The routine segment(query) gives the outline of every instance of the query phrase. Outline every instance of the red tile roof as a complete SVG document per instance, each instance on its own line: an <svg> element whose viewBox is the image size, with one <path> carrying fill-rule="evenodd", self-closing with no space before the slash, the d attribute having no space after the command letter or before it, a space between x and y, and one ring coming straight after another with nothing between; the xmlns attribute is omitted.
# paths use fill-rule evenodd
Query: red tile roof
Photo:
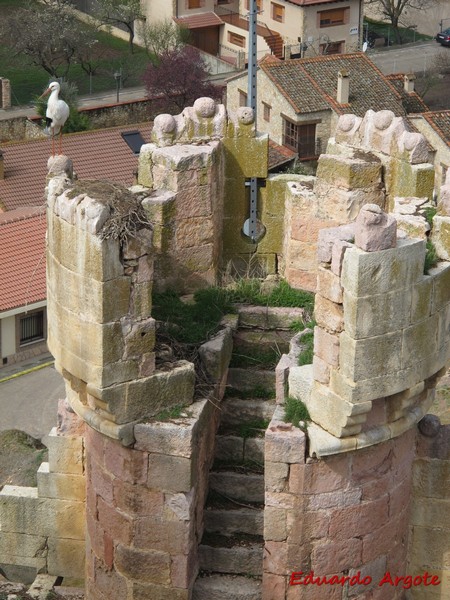
<svg viewBox="0 0 450 600"><path fill-rule="evenodd" d="M420 113L428 111L428 107L416 91L408 92L404 89L404 79L405 75L401 73L392 74L386 75L386 79L395 87L402 97L402 102L405 109L408 114L415 113Z"/></svg>
<svg viewBox="0 0 450 600"><path fill-rule="evenodd" d="M137 170L138 156L133 154L121 136L121 132L138 129L146 142L150 142L151 125L148 123L140 125L130 125L95 131L90 131L63 135L63 153L72 159L76 173L80 179L104 179L130 186L134 181L134 174ZM43 139L4 144L1 149L4 157L5 178L0 180L0 210L13 210L25 206L45 206L44 194L47 171L47 160L51 153L51 140Z"/></svg>
<svg viewBox="0 0 450 600"><path fill-rule="evenodd" d="M268 150L269 154L268 166L269 170L273 169L294 160L297 156L297 153L291 150L284 146L281 146L273 141L274 140L269 139L269 146Z"/></svg>
<svg viewBox="0 0 450 600"><path fill-rule="evenodd" d="M398 116L405 116L400 94L365 54L360 53L321 56L285 61L263 60L258 64L298 114L302 114L331 109L338 114L352 113L362 117L370 109L377 111L388 109L392 111ZM347 71L350 78L350 95L348 104L339 104L336 99L338 75L339 70Z"/></svg>
<svg viewBox="0 0 450 600"><path fill-rule="evenodd" d="M196 14L189 16L176 18L174 19L176 23L189 29L204 28L204 27L219 26L225 23L220 18L216 13L212 12L206 12L204 13Z"/></svg>
<svg viewBox="0 0 450 600"><path fill-rule="evenodd" d="M45 243L46 221L45 214L39 209L31 208L17 210L0 215L0 312L20 307L44 300L46 296L46 278Z"/></svg>
<svg viewBox="0 0 450 600"><path fill-rule="evenodd" d="M442 111L432 111L423 113L420 115L424 118L447 145L450 146L450 110L446 110Z"/></svg>

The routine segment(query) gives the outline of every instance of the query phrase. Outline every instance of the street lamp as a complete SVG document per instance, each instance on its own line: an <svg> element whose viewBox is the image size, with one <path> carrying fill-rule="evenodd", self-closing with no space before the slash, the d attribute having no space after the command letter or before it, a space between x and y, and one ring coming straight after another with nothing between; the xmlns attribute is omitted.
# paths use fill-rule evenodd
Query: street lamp
<svg viewBox="0 0 450 600"><path fill-rule="evenodd" d="M119 96L120 88L122 73L118 71L117 71L114 73L114 77L116 81L116 87L117 103L119 103Z"/></svg>

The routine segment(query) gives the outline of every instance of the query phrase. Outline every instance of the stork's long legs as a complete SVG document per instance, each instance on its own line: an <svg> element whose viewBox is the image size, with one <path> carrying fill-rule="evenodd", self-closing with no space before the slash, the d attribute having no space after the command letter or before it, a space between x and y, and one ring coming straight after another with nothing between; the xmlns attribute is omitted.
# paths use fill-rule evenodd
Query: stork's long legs
<svg viewBox="0 0 450 600"><path fill-rule="evenodd" d="M52 133L52 156L55 156L55 146L54 133Z"/></svg>

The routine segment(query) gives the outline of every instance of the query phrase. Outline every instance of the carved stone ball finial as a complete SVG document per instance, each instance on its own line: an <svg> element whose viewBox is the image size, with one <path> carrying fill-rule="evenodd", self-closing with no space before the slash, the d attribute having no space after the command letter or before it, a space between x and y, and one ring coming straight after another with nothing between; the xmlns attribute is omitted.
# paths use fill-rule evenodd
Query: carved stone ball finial
<svg viewBox="0 0 450 600"><path fill-rule="evenodd" d="M395 117L394 113L389 110L383 110L376 113L374 117L374 121L375 127L379 130L384 130L389 128L393 121Z"/></svg>
<svg viewBox="0 0 450 600"><path fill-rule="evenodd" d="M249 125L253 123L254 121L254 116L253 109L249 107L239 107L237 111L237 116L238 122L245 125Z"/></svg>
<svg viewBox="0 0 450 600"><path fill-rule="evenodd" d="M193 108L198 117L206 118L210 118L214 116L216 109L216 105L213 99L208 97L203 97L197 99L194 103Z"/></svg>
<svg viewBox="0 0 450 600"><path fill-rule="evenodd" d="M155 117L152 133L152 139L160 146L169 146L173 144L175 138L177 125L174 117L169 114L160 114Z"/></svg>
<svg viewBox="0 0 450 600"><path fill-rule="evenodd" d="M165 134L169 134L174 132L176 128L176 122L173 116L169 114L160 114L155 117L154 122L154 128L158 133Z"/></svg>
<svg viewBox="0 0 450 600"><path fill-rule="evenodd" d="M65 175L67 177L72 180L73 178L73 163L71 159L64 155L56 155L49 158L47 163L47 167L49 175L53 177L61 175Z"/></svg>
<svg viewBox="0 0 450 600"><path fill-rule="evenodd" d="M378 251L396 247L397 231L397 222L392 216L387 214L377 204L367 204L362 207L355 224L355 245L363 250L367 252Z"/></svg>
<svg viewBox="0 0 450 600"><path fill-rule="evenodd" d="M348 132L352 130L355 124L356 120L356 116L352 114L345 114L339 118L338 125L339 129L343 131Z"/></svg>

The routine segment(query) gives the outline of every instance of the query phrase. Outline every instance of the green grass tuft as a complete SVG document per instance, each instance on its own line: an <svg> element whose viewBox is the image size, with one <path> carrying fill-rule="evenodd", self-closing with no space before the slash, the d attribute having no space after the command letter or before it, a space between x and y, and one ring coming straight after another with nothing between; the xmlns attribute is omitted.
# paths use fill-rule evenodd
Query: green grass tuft
<svg viewBox="0 0 450 600"><path fill-rule="evenodd" d="M300 343L305 346L298 358L298 365L303 366L301 365L310 364L313 362L313 358L314 350L313 352L314 338L314 332L306 332L301 338Z"/></svg>
<svg viewBox="0 0 450 600"><path fill-rule="evenodd" d="M296 427L300 427L300 421L306 422L311 420L310 418L308 410L304 403L300 400L292 397L287 397L285 400L285 412L284 421L292 423Z"/></svg>
<svg viewBox="0 0 450 600"><path fill-rule="evenodd" d="M178 405L173 407L163 410L153 417L154 420L161 421L168 421L168 420L180 418L183 412L185 411L186 405Z"/></svg>
<svg viewBox="0 0 450 600"><path fill-rule="evenodd" d="M430 270L436 266L439 261L439 258L437 254L436 249L433 243L429 239L426 243L426 252L424 264L424 274L428 274Z"/></svg>
<svg viewBox="0 0 450 600"><path fill-rule="evenodd" d="M434 207L426 207L424 210L424 216L426 220L430 226L431 228L433 225L433 219L434 217L437 213L437 209Z"/></svg>
<svg viewBox="0 0 450 600"><path fill-rule="evenodd" d="M254 419L252 420L240 423L237 427L239 436L245 439L250 438L259 437L263 437L266 430L271 420L265 419Z"/></svg>
<svg viewBox="0 0 450 600"><path fill-rule="evenodd" d="M266 294L261 291L261 281L257 279L251 279L241 278L236 284L234 289L228 291L230 301L237 303L250 304L273 307L299 307L304 308L312 313L314 306L314 295L305 291L293 289L286 281L282 280L270 293Z"/></svg>

